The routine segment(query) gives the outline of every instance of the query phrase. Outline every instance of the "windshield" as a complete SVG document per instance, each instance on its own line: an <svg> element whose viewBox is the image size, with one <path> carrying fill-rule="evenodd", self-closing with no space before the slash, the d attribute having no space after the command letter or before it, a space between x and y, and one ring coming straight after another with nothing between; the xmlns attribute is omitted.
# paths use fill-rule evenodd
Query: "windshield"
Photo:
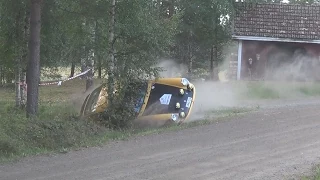
<svg viewBox="0 0 320 180"><path fill-rule="evenodd" d="M190 100L191 102L193 95L193 91L187 92L183 95L179 95L180 88L168 85L158 84L157 83L153 85L146 107L146 110L144 111L143 116L153 115L158 114L165 114L176 113L181 110L188 114L189 112L190 104ZM176 103L180 103L181 105L181 109L177 111L176 107Z"/></svg>

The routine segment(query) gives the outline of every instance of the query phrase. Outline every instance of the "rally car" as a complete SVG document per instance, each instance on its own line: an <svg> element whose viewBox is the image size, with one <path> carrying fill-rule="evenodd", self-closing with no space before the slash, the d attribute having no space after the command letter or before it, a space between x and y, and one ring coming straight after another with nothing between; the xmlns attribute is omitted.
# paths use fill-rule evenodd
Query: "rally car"
<svg viewBox="0 0 320 180"><path fill-rule="evenodd" d="M191 111L195 98L196 90L193 84L189 82L187 78L160 78L155 80L143 81L139 83L139 96L135 100L134 110L136 113L136 122L143 122L147 121L152 124L152 122L161 125L169 123L175 123L180 124L186 121L190 115ZM81 109L81 115L84 116L97 113L103 113L108 107L108 95L105 85L101 85L86 97Z"/></svg>

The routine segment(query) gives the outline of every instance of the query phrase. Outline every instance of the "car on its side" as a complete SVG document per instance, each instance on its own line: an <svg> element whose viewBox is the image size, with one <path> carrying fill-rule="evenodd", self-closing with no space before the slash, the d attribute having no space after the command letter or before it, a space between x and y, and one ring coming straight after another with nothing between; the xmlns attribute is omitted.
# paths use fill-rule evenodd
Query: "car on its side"
<svg viewBox="0 0 320 180"><path fill-rule="evenodd" d="M135 91L138 90L138 95L134 101L134 110L136 114L136 122L140 123L147 122L150 124L155 124L162 125L170 123L175 123L180 124L186 121L190 115L196 94L196 90L193 84L186 78L157 78L159 79L141 81L137 84L135 81ZM90 93L86 98L83 104L80 112L83 117L91 114L102 113L106 111L108 107L108 96L106 85L101 85ZM130 92L129 90L127 96L129 97Z"/></svg>

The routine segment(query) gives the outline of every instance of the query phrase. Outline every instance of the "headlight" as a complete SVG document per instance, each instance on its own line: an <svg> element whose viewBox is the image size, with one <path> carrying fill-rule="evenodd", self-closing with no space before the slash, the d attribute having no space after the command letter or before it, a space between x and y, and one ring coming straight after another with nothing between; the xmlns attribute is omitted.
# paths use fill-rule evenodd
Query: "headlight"
<svg viewBox="0 0 320 180"><path fill-rule="evenodd" d="M186 86L190 83L189 82L186 78L182 78L181 81L181 83L185 86Z"/></svg>
<svg viewBox="0 0 320 180"><path fill-rule="evenodd" d="M187 85L187 87L189 90L193 90L194 89L194 85L190 83Z"/></svg>
<svg viewBox="0 0 320 180"><path fill-rule="evenodd" d="M183 118L186 116L184 112L180 112L180 117Z"/></svg>
<svg viewBox="0 0 320 180"><path fill-rule="evenodd" d="M180 109L181 107L180 103L176 103L176 109Z"/></svg>
<svg viewBox="0 0 320 180"><path fill-rule="evenodd" d="M180 89L179 93L180 95L184 95L185 91L184 93L184 89Z"/></svg>
<svg viewBox="0 0 320 180"><path fill-rule="evenodd" d="M173 121L177 121L179 119L179 115L177 114L173 114L172 113L171 118Z"/></svg>

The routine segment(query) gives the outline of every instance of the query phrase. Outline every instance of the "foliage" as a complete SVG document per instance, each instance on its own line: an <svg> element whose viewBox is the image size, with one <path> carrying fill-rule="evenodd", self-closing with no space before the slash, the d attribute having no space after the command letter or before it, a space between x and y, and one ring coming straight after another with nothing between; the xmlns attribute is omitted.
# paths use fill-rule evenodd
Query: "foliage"
<svg viewBox="0 0 320 180"><path fill-rule="evenodd" d="M167 1L163 0L153 1L124 0L116 2L115 44L117 64L117 77L125 78L143 73L156 76L158 69L149 69L155 67L161 58L174 58L177 62L188 64L186 54L190 53L193 60L197 59L195 66L205 67L210 58L210 49L213 44L218 44L219 48L229 39L227 23L221 23L221 18L232 14L232 1L220 1L212 0L198 1L176 0ZM41 64L42 72L45 73L45 67L52 67L70 66L71 62L79 66L94 52L95 68L108 70L107 64L109 51L108 37L109 29L109 13L110 1L99 0L95 1L86 0L80 1L73 1L60 0L56 1L44 1L42 12L41 47ZM5 43L0 47L1 61L4 66L2 70L6 72L5 76L12 79L14 64L12 60L19 56L19 52L15 51L18 47L23 48L24 44L18 36L14 35L14 32L20 32L19 36L22 36L23 25L25 20L23 15L29 9L29 1L9 1L1 0L2 16L0 20L1 26L0 40Z"/></svg>
<svg viewBox="0 0 320 180"><path fill-rule="evenodd" d="M147 80L135 79L131 78L124 82L123 82L117 86L118 88L111 106L108 106L104 113L100 114L94 114L88 117L88 119L97 122L101 125L110 129L120 130L130 128L133 126L133 122L137 116L137 111L135 111L136 103L141 100L146 92L147 88Z"/></svg>
<svg viewBox="0 0 320 180"><path fill-rule="evenodd" d="M234 9L233 5L235 1L231 0L224 1L212 0L191 1L187 0L162 0L152 1L122 0L116 2L115 47L116 51L117 67L116 78L125 78L143 73L153 75L160 69L149 69L155 67L160 59L167 58L173 59L179 63L189 65L191 69L198 68L203 68L207 70L211 57L211 48L216 46L217 56L212 58L217 62L223 61L223 48L230 40L231 25ZM94 53L95 68L99 69L108 70L107 64L109 51L108 37L109 29L109 15L110 1L97 0L93 1L89 0L75 1L59 0L55 1L44 1L42 12L41 47L41 63L42 73L46 71L45 67L53 68L70 66L72 63L79 66ZM0 35L1 73L9 83L12 79L16 60L20 56L26 45L23 41L23 31L30 1L12 1L0 0L1 15L0 24ZM314 0L291 0L290 3L318 3ZM251 2L280 2L272 0L251 0Z"/></svg>
<svg viewBox="0 0 320 180"><path fill-rule="evenodd" d="M222 49L231 38L230 18L233 14L233 1L222 1L210 0L196 1L180 0L178 6L178 12L182 14L181 23L179 23L179 32L176 37L176 43L174 44L172 53L179 63L187 64L189 68L189 73L192 73L192 68L204 68L208 67L211 58L212 59L217 62L222 62ZM217 57L211 57L211 50L213 46L216 48L217 53Z"/></svg>

